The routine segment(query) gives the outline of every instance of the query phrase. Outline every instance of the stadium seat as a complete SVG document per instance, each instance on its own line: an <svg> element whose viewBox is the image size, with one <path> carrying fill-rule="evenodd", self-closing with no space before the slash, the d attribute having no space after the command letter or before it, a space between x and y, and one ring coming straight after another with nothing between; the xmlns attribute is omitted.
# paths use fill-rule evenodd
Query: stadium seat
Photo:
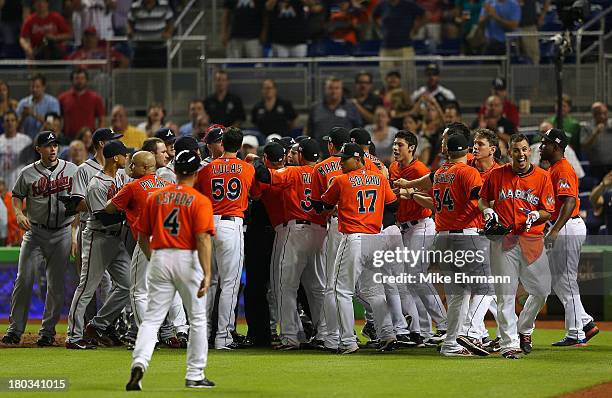
<svg viewBox="0 0 612 398"><path fill-rule="evenodd" d="M436 51L437 54L442 55L456 55L460 54L461 43L461 39L446 39L441 42Z"/></svg>
<svg viewBox="0 0 612 398"><path fill-rule="evenodd" d="M354 48L353 53L354 56L377 56L379 52L380 48L380 40L366 40L364 41L358 42Z"/></svg>

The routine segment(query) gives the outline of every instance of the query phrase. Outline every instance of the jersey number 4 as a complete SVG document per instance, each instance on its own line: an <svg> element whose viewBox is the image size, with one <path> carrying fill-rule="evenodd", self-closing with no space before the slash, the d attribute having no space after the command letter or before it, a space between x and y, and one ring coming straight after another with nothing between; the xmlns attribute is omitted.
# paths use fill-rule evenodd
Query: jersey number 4
<svg viewBox="0 0 612 398"><path fill-rule="evenodd" d="M225 185L225 180L222 178L215 178L211 180L212 188L212 199L218 202L221 201L225 197L230 200L233 201L237 200L240 196L241 190L241 182L239 178L234 177L228 180L227 185Z"/></svg>
<svg viewBox="0 0 612 398"><path fill-rule="evenodd" d="M441 212L443 205L447 207L448 211L454 211L454 203L450 194L450 189L446 188L441 198L439 189L434 189L433 191L435 202L435 207L437 212Z"/></svg>
<svg viewBox="0 0 612 398"><path fill-rule="evenodd" d="M173 208L172 210L165 219L163 223L163 227L169 231L170 235L175 236L179 235L180 228L180 224L178 220L179 215L180 211L180 208Z"/></svg>
<svg viewBox="0 0 612 398"><path fill-rule="evenodd" d="M357 200L359 205L358 212L362 214L367 213L372 213L375 211L375 207L377 196L377 190L371 189L373 190L361 190L357 192Z"/></svg>

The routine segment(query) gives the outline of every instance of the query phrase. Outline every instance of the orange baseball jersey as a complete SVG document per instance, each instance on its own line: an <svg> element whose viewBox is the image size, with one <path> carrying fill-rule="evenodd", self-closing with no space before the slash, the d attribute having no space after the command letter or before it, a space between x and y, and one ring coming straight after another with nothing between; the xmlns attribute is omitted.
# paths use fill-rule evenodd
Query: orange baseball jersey
<svg viewBox="0 0 612 398"><path fill-rule="evenodd" d="M271 180L271 185L283 188L283 198L284 212L287 220L305 220L315 224L323 225L326 224L327 215L317 213L310 200L311 190L311 184L314 166L308 165L290 166L275 170L270 168Z"/></svg>
<svg viewBox="0 0 612 398"><path fill-rule="evenodd" d="M311 197L313 200L320 201L323 194L329 187L334 178L343 174L340 165L340 157L335 156L331 156L314 166L311 190ZM376 164L373 158L377 160L377 158L372 155L367 154L364 158L366 170L381 173L381 169Z"/></svg>
<svg viewBox="0 0 612 398"><path fill-rule="evenodd" d="M383 166L383 162L380 159L373 155L369 153L365 153L364 159L365 157L366 161L366 169L370 170L371 166L369 164L368 160L372 162L372 163L378 170L382 170Z"/></svg>
<svg viewBox="0 0 612 398"><path fill-rule="evenodd" d="M415 180L431 173L425 164L416 159L406 166L402 168L397 161L392 162L389 168L389 176L392 184L395 181L401 178L408 180ZM413 200L400 200L399 207L396 216L397 221L401 223L416 220L432 216L431 210L421 206Z"/></svg>
<svg viewBox="0 0 612 398"><path fill-rule="evenodd" d="M525 225L528 212L535 210L543 210L553 214L555 207L554 192L549 173L535 165L531 165L531 170L522 175L517 175L512 169L512 164L506 164L492 171L484 181L480 194L483 199L494 202L493 208L498 215L501 223L512 228L515 234L543 235L544 224L534 225L525 234Z"/></svg>
<svg viewBox="0 0 612 398"><path fill-rule="evenodd" d="M345 234L356 233L377 234L381 232L384 209L384 205L395 201L396 197L391 188L388 180L378 172L367 170L363 168L336 177L327 191L322 195L321 200L330 205L338 205L338 231Z"/></svg>
<svg viewBox="0 0 612 398"><path fill-rule="evenodd" d="M199 171L197 181L195 188L206 196L212 201L214 214L216 215L244 217L244 212L248 207L248 194L253 185L255 171L252 165L237 158L226 158L222 157L214 160Z"/></svg>
<svg viewBox="0 0 612 398"><path fill-rule="evenodd" d="M272 226L275 227L288 221L285 216L283 196L284 188L281 186L271 186L270 184L266 184L259 181L255 180L254 184L257 191L261 193L260 198L265 208Z"/></svg>
<svg viewBox="0 0 612 398"><path fill-rule="evenodd" d="M474 189L479 189L482 185L482 180L478 171L464 163L456 163L446 162L438 169L434 175L432 190L432 196L436 214L435 219L436 231L443 231L460 230L468 228L476 228L480 226L477 219L479 211L477 198L472 199L471 194Z"/></svg>
<svg viewBox="0 0 612 398"><path fill-rule="evenodd" d="M484 171L480 171L477 167L476 158L472 157L472 159L468 160L467 163L470 166L475 168L480 174L482 180L484 181L489 174L495 169L502 167L496 162L494 162L492 166L488 170ZM484 227L484 217L483 215L480 211L478 215L477 214L478 220L479 228Z"/></svg>
<svg viewBox="0 0 612 398"><path fill-rule="evenodd" d="M160 178L155 175L146 175L125 185L121 189L111 200L114 205L125 212L132 233L135 239L137 239L137 231L135 227L137 220L146 204L147 197L153 192L170 184L171 183Z"/></svg>
<svg viewBox="0 0 612 398"><path fill-rule="evenodd" d="M151 249L157 249L170 248L192 250L196 250L196 233L208 233L214 236L215 230L214 225L212 205L209 199L193 188L185 185L176 185L172 184L153 192L148 198L143 211L138 221L137 228L140 233L151 237Z"/></svg>
<svg viewBox="0 0 612 398"><path fill-rule="evenodd" d="M576 200L576 204L570 217L575 217L579 215L580 205L580 200L578 194L578 178L571 164L564 158L562 159L553 164L548 170L550 175L554 191L555 198L562 196L569 197L574 197ZM559 200L555 200L555 207L554 212L551 217L551 221L554 221L558 218L561 207L563 203Z"/></svg>

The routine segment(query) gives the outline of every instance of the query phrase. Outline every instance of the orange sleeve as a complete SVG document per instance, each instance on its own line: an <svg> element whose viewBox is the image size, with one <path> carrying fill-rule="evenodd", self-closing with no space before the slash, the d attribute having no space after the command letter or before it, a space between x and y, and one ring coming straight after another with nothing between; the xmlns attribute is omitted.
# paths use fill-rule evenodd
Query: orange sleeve
<svg viewBox="0 0 612 398"><path fill-rule="evenodd" d="M198 177L195 185L194 186L195 189L210 199L211 195L209 171L211 166L207 165L198 172Z"/></svg>
<svg viewBox="0 0 612 398"><path fill-rule="evenodd" d="M474 188L479 188L483 186L482 179L477 169L471 167L466 168L469 172L465 174L465 177L462 182L465 193L468 197Z"/></svg>
<svg viewBox="0 0 612 398"><path fill-rule="evenodd" d="M193 233L207 233L214 236L215 235L215 231L213 215L212 204L209 199L205 197L197 196L194 204L192 204L196 206L194 210L194 214L192 218L193 223Z"/></svg>
<svg viewBox="0 0 612 398"><path fill-rule="evenodd" d="M316 201L320 201L322 196L324 192L324 188L323 188L326 184L326 178L319 173L317 167L315 167L312 172L311 195L311 199Z"/></svg>
<svg viewBox="0 0 612 398"><path fill-rule="evenodd" d="M549 174L547 172L543 177L541 193L540 198L539 209L544 210L552 214L554 213L555 207L554 191Z"/></svg>
<svg viewBox="0 0 612 398"><path fill-rule="evenodd" d="M269 169L271 177L271 184L276 186L280 185L284 187L289 186L293 183L296 174L294 171L298 168L290 166L279 169Z"/></svg>
<svg viewBox="0 0 612 398"><path fill-rule="evenodd" d="M122 210L125 210L132 199L134 195L133 189L132 188L134 183L132 182L126 185L111 199L112 203Z"/></svg>
<svg viewBox="0 0 612 398"><path fill-rule="evenodd" d="M578 197L578 188L573 184L574 178L573 174L574 174L573 170L569 170L564 167L556 172L558 178L554 181L553 181L556 185L556 195L561 196Z"/></svg>
<svg viewBox="0 0 612 398"><path fill-rule="evenodd" d="M152 236L152 226L151 213L151 209L153 205L153 201L155 200L152 194L148 199L142 213L140 215L136 224L137 225L132 227L134 228L144 235L148 236Z"/></svg>
<svg viewBox="0 0 612 398"><path fill-rule="evenodd" d="M395 194L392 190L389 182L385 177L383 180L384 188L383 186L385 197L385 204L391 203L395 201L396 201L397 198Z"/></svg>
<svg viewBox="0 0 612 398"><path fill-rule="evenodd" d="M339 202L340 194L341 187L340 187L342 179L340 178L335 178L331 185L327 190L321 197L321 201L322 201L330 205L335 205Z"/></svg>
<svg viewBox="0 0 612 398"><path fill-rule="evenodd" d="M482 186L480 190L480 197L490 202L491 201L495 200L495 196L493 191L495 183L495 177L498 173L491 172L487 176L483 182Z"/></svg>

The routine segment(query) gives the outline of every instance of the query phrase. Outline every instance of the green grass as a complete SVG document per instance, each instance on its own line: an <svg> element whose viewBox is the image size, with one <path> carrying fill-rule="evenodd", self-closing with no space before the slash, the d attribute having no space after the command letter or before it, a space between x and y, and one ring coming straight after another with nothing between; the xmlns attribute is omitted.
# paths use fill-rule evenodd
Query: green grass
<svg viewBox="0 0 612 398"><path fill-rule="evenodd" d="M400 350L393 353L380 354L368 349L347 357L318 352L305 351L280 353L262 349L254 349L230 352L210 350L209 363L206 375L217 383L217 389L202 391L187 390L183 387L185 351L164 349L154 353L151 365L143 380L146 397L186 397L207 394L217 397L370 397L374 396L493 397L543 397L554 396L612 380L612 332L601 332L586 348L553 348L549 344L563 336L563 332L555 330L536 330L534 337L535 351L523 360L511 361L500 357L478 358L441 358L434 348ZM0 377L67 377L70 382L69 391L54 395L64 397L114 397L127 395L123 390L129 375L131 353L123 348L101 349L94 351L72 351L61 348L31 349L0 349ZM40 396L41 393L13 393L9 396ZM31 327L29 331L35 332L37 328Z"/></svg>

